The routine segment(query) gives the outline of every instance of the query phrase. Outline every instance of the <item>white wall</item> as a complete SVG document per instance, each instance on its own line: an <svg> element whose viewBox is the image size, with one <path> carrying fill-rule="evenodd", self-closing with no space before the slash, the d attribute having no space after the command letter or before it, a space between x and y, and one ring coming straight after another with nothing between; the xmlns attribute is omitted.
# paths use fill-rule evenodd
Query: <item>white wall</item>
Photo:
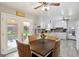
<svg viewBox="0 0 79 59"><path fill-rule="evenodd" d="M22 11L22 10L12 8L1 5L0 6L0 12L6 12L7 13L16 15L16 12L17 10ZM26 14L26 18L32 20L32 24L30 25L33 25L33 29L34 31L34 27L35 25L37 19L38 21L38 16L34 14L27 12ZM23 12L24 12L24 11L23 10Z"/></svg>
<svg viewBox="0 0 79 59"><path fill-rule="evenodd" d="M5 6L1 6L0 4L0 12L4 12L16 15L16 11L22 11L22 10L10 8ZM34 20L38 17L35 15L27 12L26 15L26 17L29 19L33 19ZM24 12L24 11L23 10L23 12Z"/></svg>

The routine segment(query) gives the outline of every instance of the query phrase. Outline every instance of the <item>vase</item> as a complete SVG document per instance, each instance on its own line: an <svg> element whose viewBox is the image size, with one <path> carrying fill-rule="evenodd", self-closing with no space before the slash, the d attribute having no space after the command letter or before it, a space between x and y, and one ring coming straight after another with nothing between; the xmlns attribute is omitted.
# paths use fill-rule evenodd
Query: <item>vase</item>
<svg viewBox="0 0 79 59"><path fill-rule="evenodd" d="M45 39L39 39L41 43L44 43L45 41Z"/></svg>

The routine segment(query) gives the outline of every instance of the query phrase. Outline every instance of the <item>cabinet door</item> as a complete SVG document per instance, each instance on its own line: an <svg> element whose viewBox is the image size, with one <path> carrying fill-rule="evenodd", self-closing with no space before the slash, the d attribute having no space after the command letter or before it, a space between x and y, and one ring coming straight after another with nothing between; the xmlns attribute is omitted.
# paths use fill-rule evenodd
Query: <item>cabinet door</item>
<svg viewBox="0 0 79 59"><path fill-rule="evenodd" d="M78 51L79 49L79 21L77 21L76 24L75 32L76 36L76 47Z"/></svg>

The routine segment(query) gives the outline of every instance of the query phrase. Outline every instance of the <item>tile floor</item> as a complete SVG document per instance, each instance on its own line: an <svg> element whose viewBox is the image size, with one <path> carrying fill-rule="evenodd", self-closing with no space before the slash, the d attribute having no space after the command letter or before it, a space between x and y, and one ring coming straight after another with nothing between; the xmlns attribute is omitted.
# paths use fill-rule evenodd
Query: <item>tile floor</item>
<svg viewBox="0 0 79 59"><path fill-rule="evenodd" d="M76 49L76 41L74 40L61 40L60 43L60 57L79 57L79 53ZM12 53L11 53L5 56L6 57L18 57L18 52L17 51Z"/></svg>

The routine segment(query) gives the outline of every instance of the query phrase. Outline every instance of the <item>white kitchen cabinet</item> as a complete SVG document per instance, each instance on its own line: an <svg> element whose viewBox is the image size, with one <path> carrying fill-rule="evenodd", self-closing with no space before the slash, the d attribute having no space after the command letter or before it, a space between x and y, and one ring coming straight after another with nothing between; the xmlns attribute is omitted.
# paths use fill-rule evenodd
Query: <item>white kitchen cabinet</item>
<svg viewBox="0 0 79 59"><path fill-rule="evenodd" d="M53 35L59 38L60 39L66 39L66 32L52 32L47 34L52 35Z"/></svg>
<svg viewBox="0 0 79 59"><path fill-rule="evenodd" d="M76 30L75 28L76 34L75 32L76 36L76 47L78 51L79 49L79 21L77 21L76 26Z"/></svg>
<svg viewBox="0 0 79 59"><path fill-rule="evenodd" d="M56 32L57 37L60 39L66 39L66 32Z"/></svg>
<svg viewBox="0 0 79 59"><path fill-rule="evenodd" d="M70 39L75 40L76 38L75 34L74 37L72 34L68 34L68 39Z"/></svg>

